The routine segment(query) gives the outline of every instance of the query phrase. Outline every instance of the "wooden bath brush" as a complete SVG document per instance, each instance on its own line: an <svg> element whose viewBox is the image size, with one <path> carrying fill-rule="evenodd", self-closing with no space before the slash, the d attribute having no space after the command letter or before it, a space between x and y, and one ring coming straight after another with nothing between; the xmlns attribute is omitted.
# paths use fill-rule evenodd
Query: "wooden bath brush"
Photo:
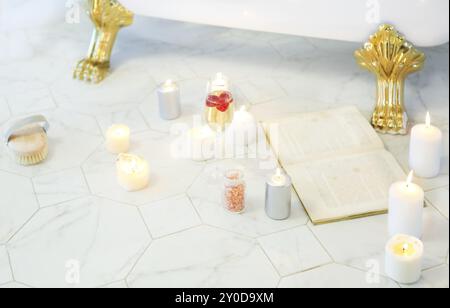
<svg viewBox="0 0 450 308"><path fill-rule="evenodd" d="M48 154L48 141L47 132L49 128L49 124L44 116L34 116L22 119L15 122L7 129L4 135L4 139L9 153L13 160L17 162L18 164L26 166L34 165L40 163L46 159Z"/></svg>

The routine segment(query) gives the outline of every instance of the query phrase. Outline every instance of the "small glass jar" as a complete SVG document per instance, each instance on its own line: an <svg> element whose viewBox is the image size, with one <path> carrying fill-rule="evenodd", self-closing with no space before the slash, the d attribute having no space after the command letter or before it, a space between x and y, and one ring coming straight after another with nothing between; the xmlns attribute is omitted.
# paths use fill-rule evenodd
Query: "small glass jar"
<svg viewBox="0 0 450 308"><path fill-rule="evenodd" d="M244 173L239 170L230 170L225 173L224 180L224 196L223 205L226 210L232 213L238 214L244 212L245 208L246 194L246 184L244 178Z"/></svg>

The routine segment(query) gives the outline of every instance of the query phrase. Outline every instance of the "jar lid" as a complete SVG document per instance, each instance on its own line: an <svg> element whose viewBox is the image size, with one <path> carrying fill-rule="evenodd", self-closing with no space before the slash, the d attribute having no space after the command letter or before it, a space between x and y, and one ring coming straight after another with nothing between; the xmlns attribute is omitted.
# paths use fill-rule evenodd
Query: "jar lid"
<svg viewBox="0 0 450 308"><path fill-rule="evenodd" d="M235 183L241 181L243 181L244 177L244 172L240 170L236 169L233 169L226 171L224 175L225 181L227 183Z"/></svg>

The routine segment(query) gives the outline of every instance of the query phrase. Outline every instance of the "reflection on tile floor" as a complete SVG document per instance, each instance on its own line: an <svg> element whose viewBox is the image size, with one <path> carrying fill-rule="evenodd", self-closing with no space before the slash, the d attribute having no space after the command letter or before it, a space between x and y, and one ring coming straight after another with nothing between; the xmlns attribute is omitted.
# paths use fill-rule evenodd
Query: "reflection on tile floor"
<svg viewBox="0 0 450 308"><path fill-rule="evenodd" d="M249 159L197 162L170 159L170 149L173 139L169 134L173 124L192 124L192 116L201 116L207 78L218 71L223 71L231 78L238 105L248 105L259 120L281 117L296 112L314 111L346 105L356 105L365 116L370 117L375 97L374 78L356 65L352 52L361 44L344 43L202 26L137 17L136 25L122 32L113 57L113 73L101 85L91 85L72 80L72 69L87 48L91 27L86 18L78 25L66 24L25 30L34 56L30 59L0 57L0 131L9 120L32 113L43 113L51 122L50 139L51 155L44 164L29 168L20 167L11 162L4 148L0 148L0 287L149 287L153 286L214 287L403 287L383 276L374 281L368 278L367 267L374 260L383 268L382 251L387 240L386 215L322 226L311 225L298 199L294 197L292 217L285 222L270 221L264 214L264 180L268 172L259 168L260 161ZM405 98L410 117L415 122L423 121L427 109L431 112L435 124L444 130L446 143L441 176L432 180L419 180L427 191L425 243L427 248L423 279L413 287L448 287L448 197L449 49L447 45L425 50L429 58L425 70L409 79ZM114 156L104 151L104 132L115 121L129 125L133 131L131 151L147 159L151 166L151 185L147 190L132 194L123 192L115 181ZM246 170L249 194L248 210L241 216L229 215L220 206L220 185L212 175L228 166L237 166ZM166 122L159 118L154 90L156 85L169 78L180 82L184 115L176 121ZM408 137L381 136L406 172L408 168ZM0 46L8 44L0 36Z"/></svg>

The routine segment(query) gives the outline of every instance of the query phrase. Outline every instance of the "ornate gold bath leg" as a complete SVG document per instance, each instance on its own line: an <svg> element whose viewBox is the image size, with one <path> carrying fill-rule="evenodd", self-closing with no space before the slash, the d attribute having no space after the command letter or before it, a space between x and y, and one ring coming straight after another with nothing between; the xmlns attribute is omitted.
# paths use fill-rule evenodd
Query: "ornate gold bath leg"
<svg viewBox="0 0 450 308"><path fill-rule="evenodd" d="M91 82L97 83L103 80L106 76L110 67L110 60L112 52L119 30L123 27L130 26L133 22L133 13L128 10L115 0L87 0L88 4L88 13L95 27L93 34L91 43L87 57L79 62L74 72L74 78Z"/></svg>
<svg viewBox="0 0 450 308"><path fill-rule="evenodd" d="M372 122L375 129L379 132L393 134L407 134L408 119L404 103L404 88L406 77L410 74L418 71L423 68L425 61L425 54L417 50L409 43L391 25L382 25L377 33L373 35L363 49L359 50L355 53L359 65L375 74L378 80L377 85L377 100Z"/></svg>

